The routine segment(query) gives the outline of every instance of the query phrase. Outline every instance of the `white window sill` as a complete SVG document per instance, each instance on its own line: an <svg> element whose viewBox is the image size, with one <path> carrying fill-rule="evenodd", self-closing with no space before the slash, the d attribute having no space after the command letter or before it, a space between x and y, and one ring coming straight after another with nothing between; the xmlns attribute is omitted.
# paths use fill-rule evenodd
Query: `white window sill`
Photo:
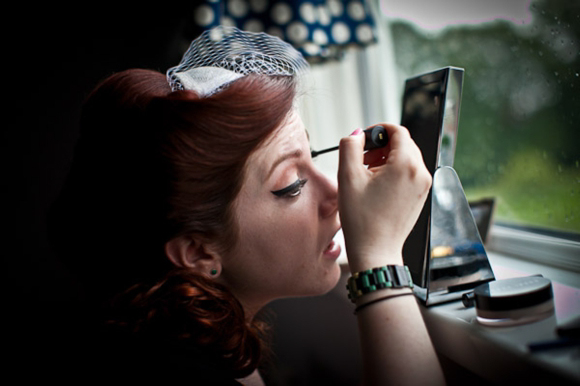
<svg viewBox="0 0 580 386"><path fill-rule="evenodd" d="M486 243L486 250L518 258L511 262L505 261L506 264L519 266L523 265L528 266L525 262L534 263L536 264L528 267L534 270L547 270L552 273L557 275L562 272L569 272L573 274L575 286L580 288L580 246L580 242L557 237L529 232L504 226L495 225L491 228L489 237Z"/></svg>
<svg viewBox="0 0 580 386"><path fill-rule="evenodd" d="M527 346L531 343L558 340L556 327L573 318L580 316L580 274L577 270L579 255L579 243L507 229L497 228L492 231L487 253L497 280L502 279L540 274L552 281L555 305L555 315L537 322L514 327L486 327L477 322L474 308L465 308L460 301L437 305L429 308L422 307L423 314L434 344L439 353L458 365L493 383L502 384L521 384L527 380L537 384L542 381L549 381L553 384L559 380L561 384L580 384L580 347L559 348L538 352L530 352ZM523 255L529 260L523 260L515 255ZM497 252L498 247L502 249L502 253ZM546 259L540 263L542 255Z"/></svg>

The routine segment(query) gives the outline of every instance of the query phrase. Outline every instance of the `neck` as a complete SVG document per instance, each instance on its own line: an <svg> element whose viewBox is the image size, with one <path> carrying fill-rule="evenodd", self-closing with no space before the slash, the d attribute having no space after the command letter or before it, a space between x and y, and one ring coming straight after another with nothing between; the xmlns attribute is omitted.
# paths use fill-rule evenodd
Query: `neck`
<svg viewBox="0 0 580 386"><path fill-rule="evenodd" d="M256 302L250 302L243 298L236 296L242 305L244 310L245 316L247 322L252 322L258 313L269 303L268 301Z"/></svg>
<svg viewBox="0 0 580 386"><path fill-rule="evenodd" d="M253 321L255 317L260 311L263 307L267 305L272 299L271 297L257 296L255 292L252 293L238 289L238 287L231 285L221 277L220 278L221 283L225 285L234 296L240 303L244 311L246 321L249 322Z"/></svg>
<svg viewBox="0 0 580 386"><path fill-rule="evenodd" d="M253 372L253 373L246 377L238 380L239 381L244 385L247 386L263 386L264 384L263 380L257 369Z"/></svg>

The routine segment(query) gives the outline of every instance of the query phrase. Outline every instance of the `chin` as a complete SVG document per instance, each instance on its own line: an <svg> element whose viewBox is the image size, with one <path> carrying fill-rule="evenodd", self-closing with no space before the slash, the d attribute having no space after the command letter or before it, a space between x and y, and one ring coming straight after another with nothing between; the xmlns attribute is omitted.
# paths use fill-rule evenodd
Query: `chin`
<svg viewBox="0 0 580 386"><path fill-rule="evenodd" d="M340 279L341 273L341 269L339 264L336 262L328 270L325 275L324 279L319 282L320 286L315 289L311 295L312 296L319 296L324 295L328 293L334 289L338 283Z"/></svg>
<svg viewBox="0 0 580 386"><path fill-rule="evenodd" d="M322 274L316 275L317 276L312 275L300 282L293 282L292 287L293 291L282 294L276 298L289 298L304 297L321 296L326 294L333 290L339 282L341 274L341 269L339 264L336 261L335 263L325 268Z"/></svg>
<svg viewBox="0 0 580 386"><path fill-rule="evenodd" d="M341 268L337 261L333 267L333 273L334 275L330 287L325 293L329 292L333 289L335 288L339 281L341 276Z"/></svg>

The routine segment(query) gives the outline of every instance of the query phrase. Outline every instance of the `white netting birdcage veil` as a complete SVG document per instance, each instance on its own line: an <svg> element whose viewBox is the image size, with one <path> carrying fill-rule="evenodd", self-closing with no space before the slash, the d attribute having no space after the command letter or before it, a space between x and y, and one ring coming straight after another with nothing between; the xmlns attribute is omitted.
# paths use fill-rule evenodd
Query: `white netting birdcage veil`
<svg viewBox="0 0 580 386"><path fill-rule="evenodd" d="M258 33L243 31L233 27L220 26L204 32L192 42L178 66L170 68L167 72L167 79L173 91L186 89L195 91L202 97L207 97L219 91L234 80L249 74L255 74L293 76L300 75L308 69L309 65L300 53L289 44L276 37L263 33Z"/></svg>

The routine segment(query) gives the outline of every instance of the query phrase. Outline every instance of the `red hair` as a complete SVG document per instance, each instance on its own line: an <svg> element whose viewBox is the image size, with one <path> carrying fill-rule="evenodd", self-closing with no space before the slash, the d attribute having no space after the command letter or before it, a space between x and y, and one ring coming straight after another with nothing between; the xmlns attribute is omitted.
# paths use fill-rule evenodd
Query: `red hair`
<svg viewBox="0 0 580 386"><path fill-rule="evenodd" d="M199 275L173 266L164 254L164 244L172 238L181 235L193 235L218 243L224 250L231 247L238 237L233 218L233 203L242 185L246 162L251 153L282 124L292 107L295 95L294 79L287 77L245 76L211 97L201 98L191 91L171 92L163 74L147 70L129 70L110 76L90 96L81 115L81 132L69 178L51 215L49 231L55 246L86 281L89 297L105 305L107 325L134 335L163 340L179 339L208 350L218 357L235 377L247 376L256 368L260 354L260 331L256 325L247 325L241 304L227 289Z"/></svg>

